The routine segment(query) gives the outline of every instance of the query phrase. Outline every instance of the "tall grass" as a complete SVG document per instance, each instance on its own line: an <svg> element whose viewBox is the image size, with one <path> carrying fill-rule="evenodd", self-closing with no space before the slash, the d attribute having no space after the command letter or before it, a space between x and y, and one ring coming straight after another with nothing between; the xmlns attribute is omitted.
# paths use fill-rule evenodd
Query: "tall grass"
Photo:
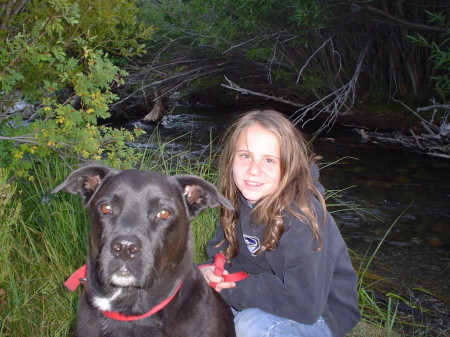
<svg viewBox="0 0 450 337"><path fill-rule="evenodd" d="M45 163L35 163L30 180L17 182L11 179L13 174L5 170L0 171L0 248L0 336L69 336L76 318L76 308L78 291L70 293L63 287L63 283L70 274L86 262L88 222L86 213L78 196L62 193L51 197L49 193L80 163L56 157L49 157ZM213 157L206 152L202 159L188 160L188 149L171 155L171 143L163 143L147 153L139 168L170 174L194 174L202 176L212 182L217 179L208 164L213 162ZM198 262L205 260L205 246L207 241L213 234L217 221L218 210L206 210L192 222L195 244L195 258Z"/></svg>
<svg viewBox="0 0 450 337"><path fill-rule="evenodd" d="M5 297L1 304L1 336L63 336L69 334L75 316L76 296L65 291L62 286L65 276L69 275L74 265L80 264L84 260L86 229L85 216L80 204L73 196L66 196L63 200L57 198L50 200L48 193L58 177L68 172L64 165L58 166L66 172L51 172L46 165L34 166L34 180L18 186L10 184L11 199L4 207L7 212L2 217L2 246L9 245L9 249L1 252L1 261L8 261L3 264L0 285ZM6 180L10 174L3 172L2 180ZM14 210L21 210L19 217L15 215ZM52 168L54 163L48 163Z"/></svg>
<svg viewBox="0 0 450 337"><path fill-rule="evenodd" d="M35 163L32 174L32 180L14 182L12 173L4 170L0 171L0 264L0 336L63 336L70 335L76 316L77 295L81 289L73 293L68 292L62 285L66 278L79 267L84 264L87 248L87 218L79 197L65 193L50 197L49 192L67 176L77 166L78 162L56 157L49 157L46 163ZM147 148L146 155L139 168L171 174L196 174L215 184L217 180L217 174L214 168L215 156L213 151L205 151L204 155L197 159L190 158L188 146L185 151L172 152L170 143L159 142L159 146ZM365 320L352 332L350 336L395 336L393 331L396 318L395 305L382 311L368 291L371 285L363 282L368 274L368 268L362 267L364 272L360 276L360 300ZM205 210L193 221L193 233L195 241L195 260L199 262L205 260L205 245L214 233L218 217L218 210ZM366 260L367 267L371 264ZM155 144L155 138L150 141Z"/></svg>
<svg viewBox="0 0 450 337"><path fill-rule="evenodd" d="M358 281L357 285L359 305L362 316L362 321L348 336L365 336L369 337L376 336L396 337L405 336L430 336L430 329L425 322L415 322L412 315L409 320L402 319L399 314L398 305L403 304L412 309L416 307L413 304L400 296L392 293L384 295L378 289L378 284L383 283L383 278L377 275L371 273L370 269L373 262L382 245L389 234L400 218L407 210L406 208L390 226L378 243L372 253L361 256L350 250L351 257L358 276ZM350 209L369 216L371 213L354 205L349 205ZM339 195L339 191L332 191L337 195Z"/></svg>

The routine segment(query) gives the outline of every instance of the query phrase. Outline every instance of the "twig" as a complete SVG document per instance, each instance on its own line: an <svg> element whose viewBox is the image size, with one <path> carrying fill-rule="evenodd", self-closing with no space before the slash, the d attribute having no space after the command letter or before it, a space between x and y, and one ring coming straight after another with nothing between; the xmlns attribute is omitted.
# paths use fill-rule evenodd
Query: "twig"
<svg viewBox="0 0 450 337"><path fill-rule="evenodd" d="M227 81L229 83L228 85L224 84L220 84L222 86L229 89L240 92L242 94L250 94L252 95L261 97L275 101L298 107L304 107L305 105L294 102L278 97L276 97L272 95L268 95L250 90L239 87L238 85L234 83L225 76L224 77Z"/></svg>
<svg viewBox="0 0 450 337"><path fill-rule="evenodd" d="M297 85L299 81L302 74L304 70L307 66L309 64L310 60L314 58L317 53L324 48L327 44L331 42L332 44L332 39L334 35L333 35L324 42L320 47L316 49L312 55L308 58L303 66L299 72L296 82ZM334 51L334 48L333 49Z"/></svg>
<svg viewBox="0 0 450 337"><path fill-rule="evenodd" d="M392 100L399 103L402 105L402 106L411 112L417 117L424 123L430 125L428 126L433 126L433 124L426 120L412 109L406 105L406 104L399 100L395 99Z"/></svg>
<svg viewBox="0 0 450 337"><path fill-rule="evenodd" d="M36 138L32 136L28 136L24 135L25 136L12 137L8 137L0 136L0 140L5 140L14 141L22 143L25 143L37 145L45 145L40 142L36 140L31 140ZM57 143L67 147L71 144L60 142ZM53 150L57 150L57 148L53 146L49 145L47 145L49 147L53 149Z"/></svg>
<svg viewBox="0 0 450 337"><path fill-rule="evenodd" d="M433 138L440 139L440 137L434 133L424 121L421 121L421 123L424 128L429 134L429 135L433 137Z"/></svg>
<svg viewBox="0 0 450 337"><path fill-rule="evenodd" d="M229 51L233 49L241 46L255 40L259 38L259 36L258 36L256 37L255 37L251 39L244 41L236 45L234 45L229 48L221 53L221 54L225 54L229 52Z"/></svg>
<svg viewBox="0 0 450 337"><path fill-rule="evenodd" d="M35 137L31 136L26 136L12 137L8 137L0 136L0 140L5 140L16 141L24 143L36 144L37 146L39 143L40 142L30 139L35 139Z"/></svg>
<svg viewBox="0 0 450 337"><path fill-rule="evenodd" d="M433 104L433 105L425 107L419 108L417 108L417 111L420 112L432 110L437 109L441 109L450 111L450 104Z"/></svg>
<svg viewBox="0 0 450 337"><path fill-rule="evenodd" d="M410 129L410 131L413 137L414 138L417 145L420 149L425 150L425 149L420 143L418 138L413 131L413 130Z"/></svg>

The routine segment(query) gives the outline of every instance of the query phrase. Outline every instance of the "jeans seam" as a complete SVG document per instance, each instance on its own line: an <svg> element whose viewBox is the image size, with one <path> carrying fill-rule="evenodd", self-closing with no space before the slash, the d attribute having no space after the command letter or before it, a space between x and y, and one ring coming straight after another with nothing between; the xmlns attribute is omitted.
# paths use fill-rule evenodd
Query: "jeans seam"
<svg viewBox="0 0 450 337"><path fill-rule="evenodd" d="M269 328L267 333L266 337L270 337L271 330L272 330L280 325L290 323L291 325L292 321L288 320L285 321L281 322L280 322L273 325Z"/></svg>

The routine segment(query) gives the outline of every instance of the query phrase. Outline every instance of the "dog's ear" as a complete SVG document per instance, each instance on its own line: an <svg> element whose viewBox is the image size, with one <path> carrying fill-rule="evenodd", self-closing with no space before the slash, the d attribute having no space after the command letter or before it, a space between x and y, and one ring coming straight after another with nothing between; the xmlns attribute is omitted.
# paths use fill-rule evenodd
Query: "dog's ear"
<svg viewBox="0 0 450 337"><path fill-rule="evenodd" d="M76 170L69 174L69 176L59 185L50 192L51 194L55 194L62 190L69 193L74 194L79 194L85 203L86 203L97 189L106 176L115 170L107 166L101 165L94 165L90 166L87 166Z"/></svg>
<svg viewBox="0 0 450 337"><path fill-rule="evenodd" d="M218 192L214 185L197 176L191 175L178 175L170 177L175 179L182 188L183 192L183 196L186 200L189 210L190 216L193 217L203 210L208 207L213 208L217 207L221 205L230 210L234 209L230 201Z"/></svg>

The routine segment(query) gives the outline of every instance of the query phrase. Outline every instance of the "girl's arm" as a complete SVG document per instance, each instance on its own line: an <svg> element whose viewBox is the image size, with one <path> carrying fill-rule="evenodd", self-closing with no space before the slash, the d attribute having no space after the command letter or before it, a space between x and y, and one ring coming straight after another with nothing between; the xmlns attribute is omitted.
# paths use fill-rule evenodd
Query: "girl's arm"
<svg viewBox="0 0 450 337"><path fill-rule="evenodd" d="M329 304L329 297L336 296L334 300L353 306L353 301L356 295L355 287L356 281L356 275L349 259L346 246L331 216L327 213L327 219L322 232L324 242L322 250L318 252L313 250L316 246L309 228L298 220L293 220L293 224L283 235L276 250L269 252L264 252L267 260L273 269L283 269L282 274L262 273L250 275L247 279L237 282L236 287L224 290L220 293L235 309L240 310L255 307L275 315L295 320L305 324L313 324L324 312ZM245 265L240 255L241 265Z"/></svg>

